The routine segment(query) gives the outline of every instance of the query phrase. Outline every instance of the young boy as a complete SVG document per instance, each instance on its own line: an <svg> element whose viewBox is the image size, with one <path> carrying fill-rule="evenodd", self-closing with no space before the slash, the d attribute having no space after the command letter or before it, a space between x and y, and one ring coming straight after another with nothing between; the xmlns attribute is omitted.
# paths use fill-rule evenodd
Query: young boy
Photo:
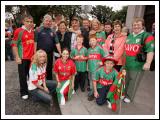
<svg viewBox="0 0 160 120"><path fill-rule="evenodd" d="M89 40L90 48L88 50L88 70L89 74L88 74L90 85L90 91L88 95L88 100L91 101L94 99L93 90L93 79L97 69L102 65L102 57L106 56L105 55L105 52L103 50L97 43L96 34L92 34L89 36Z"/></svg>
<svg viewBox="0 0 160 120"><path fill-rule="evenodd" d="M112 56L108 56L103 59L104 65L105 66L103 66L96 71L96 73L95 77L93 81L94 91L94 95L96 98L96 103L99 105L103 105L106 101L106 96L108 92L110 87L112 84L117 78L118 73L113 67L117 62Z"/></svg>
<svg viewBox="0 0 160 120"><path fill-rule="evenodd" d="M86 74L86 70L87 66L86 68L87 53L87 49L82 45L83 43L83 39L84 39L82 35L80 34L78 35L76 41L77 39L77 44L76 48L73 48L70 55L71 57L75 62L77 71L77 75L75 77L75 85L74 87L75 91L77 90L79 85L80 85L81 91L84 92L85 90L85 84Z"/></svg>
<svg viewBox="0 0 160 120"><path fill-rule="evenodd" d="M116 103L117 103L120 97L122 97L122 89L124 93L124 84L125 70L122 70L122 72L118 73L116 69L112 67L118 63L113 57L114 56L109 55L103 59L104 66L103 66L97 70L95 77L93 81L94 91L94 95L96 98L96 103L99 105L103 105L106 101L107 99L108 106L110 109L111 107L113 111L116 111L117 107L116 108Z"/></svg>

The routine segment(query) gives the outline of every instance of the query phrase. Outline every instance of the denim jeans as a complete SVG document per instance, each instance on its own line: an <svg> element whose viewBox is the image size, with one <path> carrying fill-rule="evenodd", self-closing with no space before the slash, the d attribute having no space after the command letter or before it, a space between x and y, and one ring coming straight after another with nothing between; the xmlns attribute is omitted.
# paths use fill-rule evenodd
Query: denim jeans
<svg viewBox="0 0 160 120"><path fill-rule="evenodd" d="M38 88L30 91L31 95L32 95L34 100L39 101L37 100L42 100L44 102L49 104L53 101L52 98L52 94L57 91L56 90L57 82L55 80L46 80L46 85L49 90L49 93L46 92Z"/></svg>

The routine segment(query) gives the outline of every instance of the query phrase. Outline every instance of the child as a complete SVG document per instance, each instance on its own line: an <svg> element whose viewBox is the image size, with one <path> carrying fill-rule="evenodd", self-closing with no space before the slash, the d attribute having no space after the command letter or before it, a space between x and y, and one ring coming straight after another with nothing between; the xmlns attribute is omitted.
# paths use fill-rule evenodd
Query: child
<svg viewBox="0 0 160 120"><path fill-rule="evenodd" d="M93 81L94 91L94 95L96 98L96 103L99 105L103 105L106 101L106 96L108 92L110 87L112 84L117 78L116 78L118 74L118 73L113 67L117 62L113 57L109 55L110 56L105 57L103 60L104 66L103 66L97 70L95 77Z"/></svg>
<svg viewBox="0 0 160 120"><path fill-rule="evenodd" d="M54 73L55 73L58 84L56 91L57 91L58 99L60 105L65 105L66 100L70 99L71 97L72 91L74 88L74 80L76 72L76 67L74 63L70 58L69 60L69 50L66 48L65 47L62 51L62 57L56 60L54 67Z"/></svg>
<svg viewBox="0 0 160 120"><path fill-rule="evenodd" d="M82 45L83 43L83 39L84 39L82 35L80 33L77 37L77 44L76 48L72 49L71 54L72 55L70 55L73 60L75 60L76 67L77 71L77 74L75 78L75 83L74 90L76 91L78 89L78 85L80 85L81 91L84 92L85 90L84 86L85 87L86 71L87 66L86 68L87 53L87 49Z"/></svg>
<svg viewBox="0 0 160 120"><path fill-rule="evenodd" d="M93 82L92 82L97 69L102 65L102 61L101 60L103 56L104 58L105 54L102 48L98 45L97 44L96 34L93 34L89 36L89 38L90 42L89 40L90 48L88 50L88 68L89 74L88 74L90 85L90 91L88 96L88 100L91 101L94 99L93 90Z"/></svg>
<svg viewBox="0 0 160 120"><path fill-rule="evenodd" d="M30 90L31 96L32 94L34 99L35 98L37 100L41 100L45 102L50 104L52 106L53 104L52 95L53 91L54 93L56 89L56 81L51 80L47 80L45 79L46 77L46 71L47 57L46 52L42 50L38 50L35 54L33 58L29 72L29 76L28 89Z"/></svg>
<svg viewBox="0 0 160 120"><path fill-rule="evenodd" d="M118 75L117 78L112 85L109 90L107 95L107 99L109 99L110 103L111 101L110 108L112 108L113 111L116 111L117 109L117 103L118 105L120 101L118 100L120 99L124 99L125 95L124 97L125 89L125 81L126 71L125 69L121 69L121 70Z"/></svg>

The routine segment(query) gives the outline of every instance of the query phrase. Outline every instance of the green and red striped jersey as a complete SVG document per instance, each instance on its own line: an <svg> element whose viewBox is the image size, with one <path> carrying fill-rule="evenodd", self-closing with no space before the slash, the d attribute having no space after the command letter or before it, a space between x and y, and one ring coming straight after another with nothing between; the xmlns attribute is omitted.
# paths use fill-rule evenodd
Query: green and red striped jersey
<svg viewBox="0 0 160 120"><path fill-rule="evenodd" d="M97 82L97 88L102 88L103 86L107 86L112 84L113 82L117 80L117 78L118 72L113 68L109 71L111 72L106 72L106 66L104 66L100 68L96 71L96 73L94 77L94 82Z"/></svg>
<svg viewBox="0 0 160 120"><path fill-rule="evenodd" d="M86 61L86 59L82 59L74 60L73 58L77 56L82 56L86 58L87 56L87 49L83 46L82 45L81 49L77 50L79 49L77 47L72 49L71 54L70 53L71 58L75 61L77 72L85 72L87 68Z"/></svg>
<svg viewBox="0 0 160 120"><path fill-rule="evenodd" d="M18 48L18 53L20 58L23 59L31 59L34 53L34 31L29 31L31 32L27 31L24 27L20 27L22 28L19 28L15 30L13 40L11 46L14 47L12 46L17 46ZM21 38L18 38L19 37Z"/></svg>
<svg viewBox="0 0 160 120"><path fill-rule="evenodd" d="M89 72L94 72L101 66L97 63L100 62L101 62L103 57L105 56L105 53L103 49L98 45L94 48L89 48L88 51L88 68Z"/></svg>
<svg viewBox="0 0 160 120"><path fill-rule="evenodd" d="M129 34L129 35L126 41L125 48L126 61L126 65L125 66L127 70L142 70L142 66L144 65L144 62L139 62L136 58L137 54L140 53L140 52L143 47L144 52L154 52L154 38L150 33L146 32L143 32L135 36L134 34ZM143 46L142 47L142 42L145 45Z"/></svg>

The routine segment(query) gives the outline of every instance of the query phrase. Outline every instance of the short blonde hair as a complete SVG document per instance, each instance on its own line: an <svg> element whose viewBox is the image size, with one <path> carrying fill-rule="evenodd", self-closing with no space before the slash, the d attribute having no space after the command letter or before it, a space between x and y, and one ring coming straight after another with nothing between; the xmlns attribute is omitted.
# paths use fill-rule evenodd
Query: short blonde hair
<svg viewBox="0 0 160 120"><path fill-rule="evenodd" d="M99 20L97 19L93 19L91 22L91 29L92 27L93 22L96 22L99 26L100 29L101 24Z"/></svg>
<svg viewBox="0 0 160 120"><path fill-rule="evenodd" d="M40 49L40 50L37 51L34 55L32 60L32 64L37 64L35 65L40 66L39 61L39 54L43 53L45 56L45 63L47 63L47 55L45 51Z"/></svg>
<svg viewBox="0 0 160 120"><path fill-rule="evenodd" d="M133 19L132 24L133 26L133 23L138 22L142 22L142 26L146 25L145 24L144 19L139 17L137 17Z"/></svg>

